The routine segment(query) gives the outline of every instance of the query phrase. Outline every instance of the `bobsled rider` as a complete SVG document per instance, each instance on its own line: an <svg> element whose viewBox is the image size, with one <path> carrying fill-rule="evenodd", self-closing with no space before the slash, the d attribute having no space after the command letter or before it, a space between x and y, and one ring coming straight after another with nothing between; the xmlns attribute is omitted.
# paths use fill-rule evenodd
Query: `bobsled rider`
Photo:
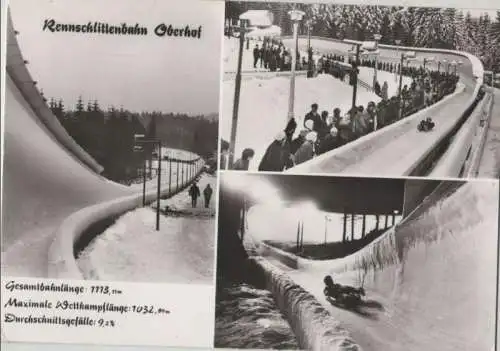
<svg viewBox="0 0 500 351"><path fill-rule="evenodd" d="M430 117L427 117L426 119L426 123L429 130L432 130L434 128L435 124Z"/></svg>
<svg viewBox="0 0 500 351"><path fill-rule="evenodd" d="M362 288L357 289L350 286L344 286L340 284L335 284L332 277L328 275L324 277L324 282L325 286L324 291L323 289L325 295L331 297L335 298L340 294L354 294L365 295L364 289Z"/></svg>
<svg viewBox="0 0 500 351"><path fill-rule="evenodd" d="M419 124L418 129L421 131L428 131L433 129L435 125L435 124L430 117L428 117L424 120L421 120Z"/></svg>

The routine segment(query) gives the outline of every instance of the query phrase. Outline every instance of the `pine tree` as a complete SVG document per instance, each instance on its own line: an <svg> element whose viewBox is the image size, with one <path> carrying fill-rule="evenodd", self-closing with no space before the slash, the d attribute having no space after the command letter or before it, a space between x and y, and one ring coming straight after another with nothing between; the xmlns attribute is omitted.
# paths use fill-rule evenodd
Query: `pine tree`
<svg viewBox="0 0 500 351"><path fill-rule="evenodd" d="M492 53L491 57L492 61L492 65L491 69L498 73L500 72L500 9L496 13L496 21L491 24L490 35L490 40L492 48L491 49Z"/></svg>
<svg viewBox="0 0 500 351"><path fill-rule="evenodd" d="M446 48L451 49L455 48L457 37L457 32L456 23L457 13L456 9L452 8L448 8L443 11L443 18L444 22L443 31L443 41Z"/></svg>
<svg viewBox="0 0 500 351"><path fill-rule="evenodd" d="M454 42L453 44L455 49L460 50L465 47L467 46L467 32L465 24L465 19L464 15L462 11L458 11L454 19L455 34L454 38Z"/></svg>
<svg viewBox="0 0 500 351"><path fill-rule="evenodd" d="M83 100L82 101L82 96L79 96L77 101L76 108L76 115L81 115L83 113L84 109Z"/></svg>
<svg viewBox="0 0 500 351"><path fill-rule="evenodd" d="M418 8L416 12L416 30L415 45L423 47L429 47L436 48L443 47L444 40L446 40L446 31L443 27L444 24L446 26L442 10L438 8Z"/></svg>

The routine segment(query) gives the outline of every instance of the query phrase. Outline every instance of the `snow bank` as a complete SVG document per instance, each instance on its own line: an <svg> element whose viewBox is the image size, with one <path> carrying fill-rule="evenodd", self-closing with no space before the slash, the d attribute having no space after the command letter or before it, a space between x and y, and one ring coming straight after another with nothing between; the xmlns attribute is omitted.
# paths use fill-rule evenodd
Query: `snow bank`
<svg viewBox="0 0 500 351"><path fill-rule="evenodd" d="M460 236L468 233L467 229L484 221L490 221L497 218L498 186L497 182L472 182L464 185L451 196L439 201L443 193L443 187L449 186L445 182L439 187L416 208L413 214L397 226L392 228L385 234L356 253L338 260L320 263L322 267L330 265L332 271L339 273L348 271L361 270L365 272L380 270L387 266L404 262L410 250L419 245L427 245L441 240L447 236L453 236L455 240L461 240ZM321 266L315 263L315 269ZM474 235L483 235L479 232ZM309 262L308 267L313 266Z"/></svg>
<svg viewBox="0 0 500 351"><path fill-rule="evenodd" d="M160 216L160 231L155 230L156 212L150 208L139 208L123 215L111 226L90 243L80 254L77 260L78 265L85 279L107 281L158 282L182 284L213 284L214 232L213 219L202 219L189 216L175 217Z"/></svg>
<svg viewBox="0 0 500 351"><path fill-rule="evenodd" d="M264 272L268 288L272 293L278 306L289 322L296 336L300 347L304 349L313 350L350 351L361 351L361 349L351 338L348 332L341 327L339 322L333 318L331 314L319 303L315 297L296 284L285 274L271 264L262 259L254 261Z"/></svg>
<svg viewBox="0 0 500 351"><path fill-rule="evenodd" d="M77 264L74 254L74 248L76 243L90 230L99 223L122 214L138 207L142 206L142 191L134 195L119 198L86 207L75 212L65 219L58 228L55 234L55 238L49 249L48 276L52 278L65 279L83 279L82 274ZM192 178L186 180L178 186L173 184L169 190L164 188L161 192L162 196L172 196L197 177L198 174L194 174ZM157 189L148 189L146 193L146 202L149 203L155 200L157 196ZM89 233L92 235L97 235L101 233ZM200 172L204 168L200 167Z"/></svg>

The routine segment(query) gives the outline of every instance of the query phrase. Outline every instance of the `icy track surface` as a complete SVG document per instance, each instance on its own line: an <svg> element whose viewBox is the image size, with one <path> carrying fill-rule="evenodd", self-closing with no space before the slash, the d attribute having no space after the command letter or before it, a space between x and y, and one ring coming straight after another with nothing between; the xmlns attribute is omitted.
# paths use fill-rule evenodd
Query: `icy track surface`
<svg viewBox="0 0 500 351"><path fill-rule="evenodd" d="M209 207L205 209L200 197L196 208L191 208L191 201L186 189L170 199L162 201L162 209L166 206L175 211L181 211L181 215L161 215L160 220L160 232L155 231L156 215L155 210L151 208L142 208L129 212L121 217L102 234L95 239L80 255L78 259L78 264L86 279L122 281L147 282L187 283L198 284L213 284L213 275L215 224L215 207L216 177L203 175L198 183L201 193L208 182L215 191Z"/></svg>
<svg viewBox="0 0 500 351"><path fill-rule="evenodd" d="M321 302L351 335L364 351L422 351L450 351L491 350L494 340L498 234L498 183L489 181L475 181L462 186L450 197L436 203L416 218L403 224L393 233L389 233L364 249L340 262L332 261L330 268L319 267L301 271L287 270L293 280L317 297ZM341 283L359 286L363 280L366 293L366 303L353 312L335 307L324 299L322 280L325 274L332 274ZM345 268L359 266L365 268L352 270Z"/></svg>
<svg viewBox="0 0 500 351"><path fill-rule="evenodd" d="M109 181L86 168L55 141L26 102L11 79L7 75L5 90L5 115L3 193L2 234L2 273L9 276L47 277L48 251L56 229L67 216L84 207L104 201L132 194L134 190Z"/></svg>
<svg viewBox="0 0 500 351"><path fill-rule="evenodd" d="M7 75L5 86L5 114L3 196L2 231L2 252L1 257L2 275L11 276L47 277L48 252L58 226L71 214L87 206L129 195L142 192L142 184L134 184L129 187L109 181L85 167L53 138L24 99L12 80ZM175 157L188 159L193 156L181 150L164 150ZM163 188L168 182L168 163L167 161L162 180ZM147 191L156 189L157 179L147 182ZM172 178L176 180L176 168L172 169Z"/></svg>

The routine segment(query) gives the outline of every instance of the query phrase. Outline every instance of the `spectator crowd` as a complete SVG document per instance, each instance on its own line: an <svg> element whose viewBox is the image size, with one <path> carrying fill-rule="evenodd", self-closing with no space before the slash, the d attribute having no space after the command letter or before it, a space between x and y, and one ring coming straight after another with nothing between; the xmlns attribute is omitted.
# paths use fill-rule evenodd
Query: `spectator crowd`
<svg viewBox="0 0 500 351"><path fill-rule="evenodd" d="M308 53L308 59L297 60L297 69L308 68L308 76L314 76L318 74L329 74L343 81L349 74L351 85L356 83L355 75L359 72L357 68L361 66L374 68L393 73L399 73L412 79L411 84L402 86L397 95L388 97L388 84L385 80L382 85L375 81L373 92L381 98L378 103L371 101L365 106L360 105L345 111L335 107L331 112L326 110L320 111L318 104L313 102L310 110L305 116L300 126L295 119L291 119L284 130L278 133L267 149L258 166L258 171L273 171L280 172L307 161L318 155L325 153L393 123L435 103L455 91L459 79L458 75L447 72L426 69L425 67L406 66L400 67L400 64L364 59L357 62L350 58L348 59L349 65L344 62L346 57L339 55L323 55L313 61L311 48ZM291 55L282 43L267 37L260 48L257 44L254 49L254 66L259 65L272 71L291 69ZM254 155L254 149L245 149L239 159L234 163L233 170L247 170ZM229 144L223 141L221 159L221 168L225 168ZM295 132L300 127L299 133Z"/></svg>

